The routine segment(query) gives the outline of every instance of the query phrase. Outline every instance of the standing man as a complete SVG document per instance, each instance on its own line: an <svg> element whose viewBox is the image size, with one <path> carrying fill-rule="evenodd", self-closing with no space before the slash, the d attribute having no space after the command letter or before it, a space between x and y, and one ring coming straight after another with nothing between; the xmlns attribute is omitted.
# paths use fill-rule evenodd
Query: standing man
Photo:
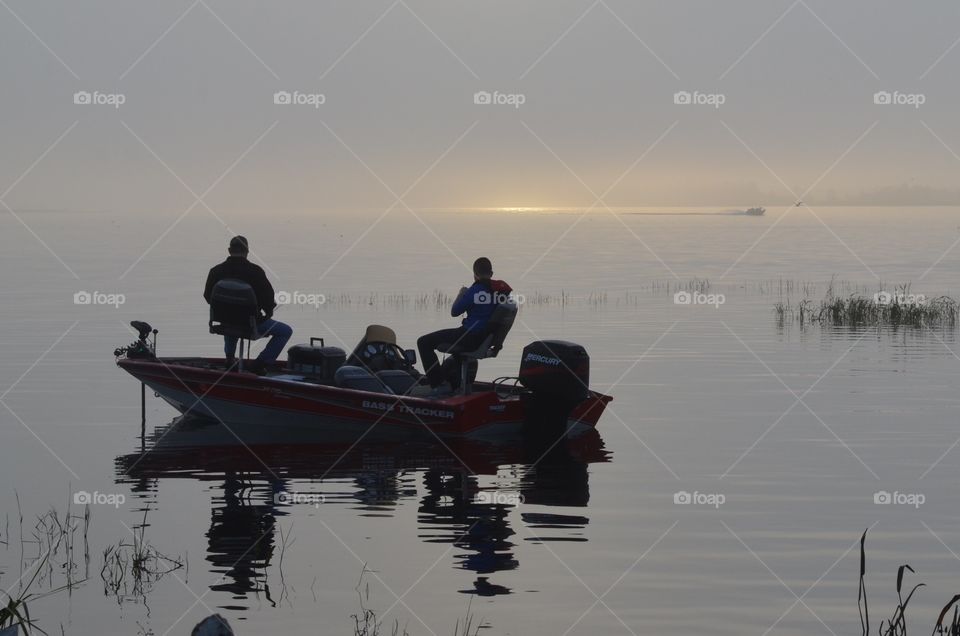
<svg viewBox="0 0 960 636"><path fill-rule="evenodd" d="M255 373L262 374L267 364L275 361L292 335L292 328L284 323L271 319L276 306L275 293L262 268L248 260L249 246L247 238L238 235L232 238L229 244L229 255L226 260L210 269L205 286L204 297L209 304L214 285L222 279L237 279L250 285L255 292L261 314L257 329L262 336L270 336L270 341L259 355L247 368ZM231 336L224 336L224 348L228 370L234 364L238 339Z"/></svg>
<svg viewBox="0 0 960 636"><path fill-rule="evenodd" d="M419 354L429 383L435 394L444 393L443 376L436 352L436 347L442 344L456 344L470 349L479 346L487 334L487 324L497 305L501 302L506 302L513 289L504 281L492 279L493 271L491 261L485 257L479 257L473 264L474 283L469 287L462 287L451 308L451 316L455 317L466 314L460 327L440 330L421 336L418 340Z"/></svg>

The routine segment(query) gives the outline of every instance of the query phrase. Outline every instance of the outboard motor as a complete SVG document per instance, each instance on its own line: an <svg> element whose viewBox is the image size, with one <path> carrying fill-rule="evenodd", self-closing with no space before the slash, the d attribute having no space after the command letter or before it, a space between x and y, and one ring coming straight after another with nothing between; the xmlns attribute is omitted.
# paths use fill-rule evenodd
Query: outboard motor
<svg viewBox="0 0 960 636"><path fill-rule="evenodd" d="M589 397L589 356L583 346L574 343L556 340L543 340L528 344L523 350L518 381L531 392L526 397L527 426L534 431L565 434L568 418L572 410Z"/></svg>

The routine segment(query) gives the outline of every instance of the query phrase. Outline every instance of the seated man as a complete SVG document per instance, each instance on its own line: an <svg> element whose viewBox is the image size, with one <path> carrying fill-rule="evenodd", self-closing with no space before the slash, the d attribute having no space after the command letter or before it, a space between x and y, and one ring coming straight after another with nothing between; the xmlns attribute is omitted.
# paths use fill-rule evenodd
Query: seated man
<svg viewBox="0 0 960 636"><path fill-rule="evenodd" d="M250 285L255 292L262 316L259 322L258 330L261 336L270 336L270 341L261 353L247 368L256 373L263 373L267 364L275 361L292 335L292 329L284 323L271 319L276 306L275 293L262 268L248 260L249 247L247 239L242 236L236 236L230 240L228 259L210 269L204 291L204 297L209 304L214 285L222 279L237 279ZM237 337L224 336L224 346L227 368L235 364Z"/></svg>
<svg viewBox="0 0 960 636"><path fill-rule="evenodd" d="M451 308L451 315L455 317L467 313L460 327L441 330L424 335L418 339L419 354L429 383L435 394L442 393L446 388L442 387L444 379L435 349L442 344L454 344L467 348L473 348L479 346L486 334L485 330L487 323L498 303L506 300L512 290L509 285L502 281L492 279L493 270L491 262L488 258L480 257L473 263L474 283L468 288L462 287Z"/></svg>

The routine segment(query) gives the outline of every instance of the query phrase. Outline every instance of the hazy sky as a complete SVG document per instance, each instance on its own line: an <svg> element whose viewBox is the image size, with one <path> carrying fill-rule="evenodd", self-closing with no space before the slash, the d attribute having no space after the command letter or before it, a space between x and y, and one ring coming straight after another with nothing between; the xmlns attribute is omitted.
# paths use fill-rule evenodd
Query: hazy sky
<svg viewBox="0 0 960 636"><path fill-rule="evenodd" d="M390 206L399 195L410 206L591 205L599 195L610 205L748 205L789 201L815 184L808 201L958 202L960 85L960 4L954 1L802 0L724 1L531 0L527 1L381 0L363 2L176 0L170 2L5 0L0 5L0 76L2 84L0 199L13 207L137 210L184 208L212 186L205 200L212 205L262 209ZM274 104L276 91L300 92L303 104ZM477 91L499 92L503 104L475 104ZM74 93L84 91L108 104L74 104ZM675 104L680 90L704 104ZM879 90L904 104L875 104Z"/></svg>

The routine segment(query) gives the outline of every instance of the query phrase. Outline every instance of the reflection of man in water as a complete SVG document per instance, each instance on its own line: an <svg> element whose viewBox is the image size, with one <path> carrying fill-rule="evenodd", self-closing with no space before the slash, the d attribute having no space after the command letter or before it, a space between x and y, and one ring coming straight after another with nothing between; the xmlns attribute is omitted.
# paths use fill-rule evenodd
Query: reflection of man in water
<svg viewBox="0 0 960 636"><path fill-rule="evenodd" d="M246 598L247 593L263 591L270 598L269 588L264 575L274 551L275 533L275 510L274 494L282 490L282 484L274 484L269 487L265 496L266 504L253 504L250 500L250 484L242 482L235 473L226 473L223 485L223 507L212 507L211 527L207 533L208 541L207 561L213 564L211 571L223 575L221 584L211 585L212 590L231 593L236 598ZM262 586L258 585L261 578L264 582Z"/></svg>
<svg viewBox="0 0 960 636"><path fill-rule="evenodd" d="M419 521L421 525L420 538L427 542L452 543L459 548L472 551L465 555L456 555L462 567L480 574L516 569L519 564L510 550L515 546L509 539L514 533L507 521L509 507L501 504L478 503L472 500L478 489L475 477L461 473L446 473L439 469L430 469L424 473L424 484L428 492L421 501ZM486 577L479 577L474 590L462 591L484 595L510 594L511 589L488 583ZM435 528L447 529L446 533L429 531Z"/></svg>
<svg viewBox="0 0 960 636"><path fill-rule="evenodd" d="M341 444L295 447L279 446L257 448L263 459L252 457L247 449L226 443L235 438L217 424L204 422L201 427L226 439L222 446L205 446L203 451L122 455L116 459L118 479L131 484L132 491L154 497L158 483L165 479L191 477L204 481L223 471L223 494L214 498L206 559L225 580L214 588L244 600L248 594L262 592L271 599L265 575L275 550L275 526L279 517L298 512L276 504L275 494L284 491L286 482L262 475L264 462L288 479L316 479L337 466L337 477L353 478L353 488L348 488L361 511L380 510L417 496L417 486L408 476L420 472L423 466L443 464L447 467L424 470L424 493L418 505L418 536L424 542L451 544L459 548L455 566L476 573L472 588L460 592L487 596L511 594L511 589L490 581L492 573L519 568L519 563L512 551L514 530L509 523L510 507L473 501L479 490L476 477L456 468L460 461L442 455L452 450L430 440L402 445L354 444L345 452ZM526 504L539 506L586 507L589 499L587 463L607 460L602 441L596 430L558 444L555 438L525 440L518 457L518 446L463 449L479 472L487 475L490 467L511 465L520 471L518 486ZM520 508L524 536L533 535L539 540L588 541L582 530L590 522L586 516L529 512ZM196 434L198 422L160 435L171 443L179 436Z"/></svg>

